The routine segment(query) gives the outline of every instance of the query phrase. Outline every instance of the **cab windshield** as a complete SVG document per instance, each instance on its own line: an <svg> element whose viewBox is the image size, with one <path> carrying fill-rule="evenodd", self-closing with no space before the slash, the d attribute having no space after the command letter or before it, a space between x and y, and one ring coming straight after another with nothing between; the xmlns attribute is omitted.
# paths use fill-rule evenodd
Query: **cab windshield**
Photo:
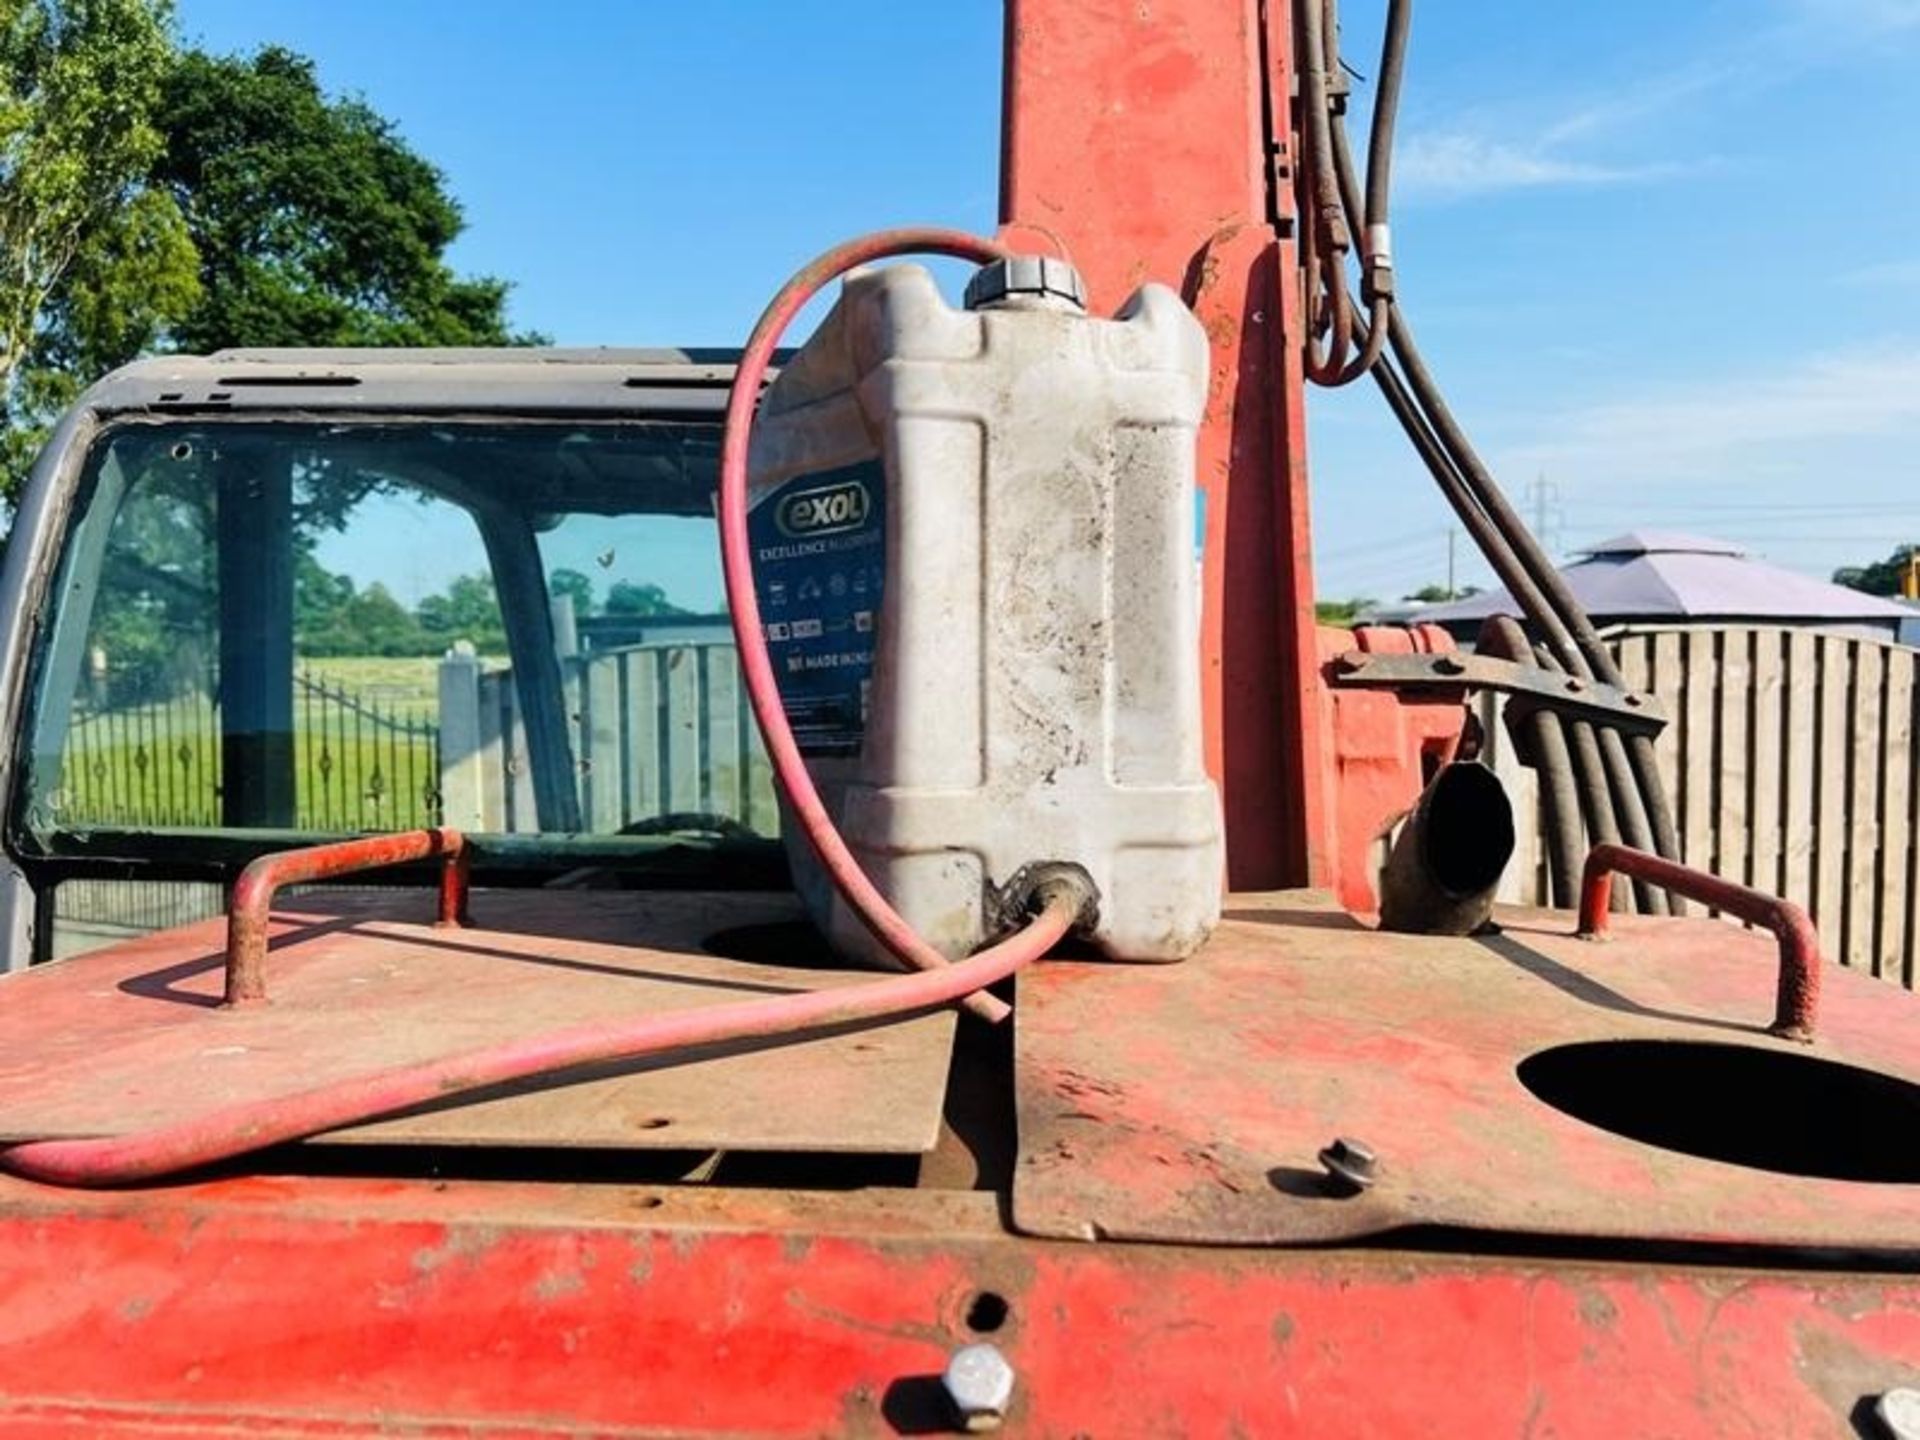
<svg viewBox="0 0 1920 1440"><path fill-rule="evenodd" d="M192 422L126 423L106 433L90 455L57 586L42 627L13 833L26 854L151 858L156 837L173 863L228 853L233 842L299 833L327 836L445 824L497 841L493 852L574 864L584 855L653 854L661 836L740 842L778 834L769 772L739 684L718 566L713 501L719 430L713 423Z"/></svg>

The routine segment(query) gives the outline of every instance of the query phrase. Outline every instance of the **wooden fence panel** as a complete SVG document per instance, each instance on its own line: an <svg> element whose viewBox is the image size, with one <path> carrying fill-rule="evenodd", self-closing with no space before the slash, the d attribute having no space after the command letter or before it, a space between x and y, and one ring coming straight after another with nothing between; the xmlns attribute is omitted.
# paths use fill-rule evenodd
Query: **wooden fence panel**
<svg viewBox="0 0 1920 1440"><path fill-rule="evenodd" d="M1757 630L1748 632L1751 643L1751 689L1749 700L1750 749L1747 821L1750 827L1750 885L1776 894L1784 883L1782 870L1784 809L1785 669L1784 637L1777 631Z"/></svg>
<svg viewBox="0 0 1920 1440"><path fill-rule="evenodd" d="M1686 862L1796 901L1812 913L1831 958L1914 988L1920 971L1920 800L1913 783L1920 774L1920 684L1914 649L1871 638L1774 627L1680 628L1614 634L1608 637L1629 688L1651 690L1671 717L1655 751L1673 798ZM1502 893L1545 905L1549 895L1530 863ZM1512 757L1500 756L1502 774L1513 767ZM1523 803L1536 804L1529 784Z"/></svg>
<svg viewBox="0 0 1920 1440"><path fill-rule="evenodd" d="M748 706L733 647L722 642L633 646L563 658L583 821L593 833L612 834L639 821L670 813L710 814L739 820L764 835L778 832L770 769ZM442 781L476 797L461 813L480 817L469 824L480 831L527 832L537 828L528 751L512 670L491 671L465 684L476 696L464 706L445 704L446 695L464 693L451 658L443 667L442 729L469 723L474 735L446 748L449 757L478 757L479 776L449 772Z"/></svg>
<svg viewBox="0 0 1920 1440"><path fill-rule="evenodd" d="M1882 735L1884 762L1880 769L1876 804L1879 834L1874 862L1876 883L1875 932L1872 967L1877 975L1901 983L1909 983L1907 961L1912 943L1911 917L1915 901L1907 886L1907 855L1913 839L1908 810L1913 771L1914 652L1895 649L1886 652Z"/></svg>
<svg viewBox="0 0 1920 1440"><path fill-rule="evenodd" d="M1786 636L1788 709L1783 764L1785 807L1782 829L1784 878L1780 894L1805 902L1811 901L1813 889L1818 759L1816 718L1818 693L1815 635L1798 629Z"/></svg>
<svg viewBox="0 0 1920 1440"><path fill-rule="evenodd" d="M1857 642L1849 644L1849 728L1845 753L1846 858L1843 863L1843 907L1840 934L1833 943L1842 962L1875 971L1876 951L1874 928L1878 908L1875 893L1878 872L1879 818L1877 811L1879 783L1886 764L1881 726L1884 697L1884 669L1881 646Z"/></svg>
<svg viewBox="0 0 1920 1440"><path fill-rule="evenodd" d="M1713 637L1712 653L1716 656L1714 764L1712 768L1716 787L1713 870L1746 885L1752 883L1752 847L1749 827L1751 770L1749 722L1753 674L1750 653L1753 631L1727 630Z"/></svg>

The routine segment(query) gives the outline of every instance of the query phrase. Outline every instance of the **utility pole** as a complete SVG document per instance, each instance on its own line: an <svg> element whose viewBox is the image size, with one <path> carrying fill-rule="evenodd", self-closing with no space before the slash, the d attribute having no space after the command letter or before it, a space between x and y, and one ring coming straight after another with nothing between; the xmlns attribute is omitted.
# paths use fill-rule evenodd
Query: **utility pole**
<svg viewBox="0 0 1920 1440"><path fill-rule="evenodd" d="M1903 597L1912 600L1920 600L1920 546L1913 546L1908 549L1905 566L1901 581L1901 592Z"/></svg>
<svg viewBox="0 0 1920 1440"><path fill-rule="evenodd" d="M1555 552L1558 547L1549 540L1550 517L1557 509L1560 492L1558 485L1548 479L1543 471L1528 487L1527 494L1533 505L1534 517L1533 531L1549 554Z"/></svg>

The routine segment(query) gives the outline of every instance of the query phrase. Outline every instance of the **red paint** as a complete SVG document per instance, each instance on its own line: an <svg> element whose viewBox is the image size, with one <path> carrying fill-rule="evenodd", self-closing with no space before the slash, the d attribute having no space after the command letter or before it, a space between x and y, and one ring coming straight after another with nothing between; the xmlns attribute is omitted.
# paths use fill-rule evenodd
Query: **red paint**
<svg viewBox="0 0 1920 1440"><path fill-rule="evenodd" d="M1332 798L1329 850L1332 857L1330 884L1343 905L1358 914L1378 911L1378 873L1385 854L1385 841L1394 824L1412 808L1433 773L1455 755L1467 715L1459 694L1364 691L1322 685L1320 700L1326 732L1332 737L1333 757L1328 783ZM1455 650L1451 637L1437 625L1406 627L1364 626L1352 632L1323 627L1318 634L1319 654L1324 665L1353 650L1371 654L1439 654Z"/></svg>
<svg viewBox="0 0 1920 1440"><path fill-rule="evenodd" d="M1300 346L1302 303L1291 229L1295 195L1283 169L1270 176L1269 142L1286 143L1291 51L1287 7L1242 3L1142 3L1138 0L1008 0L1000 239L1023 249L1064 247L1087 282L1095 310L1108 314L1144 281L1159 281L1183 293L1211 338L1213 367L1197 458L1206 517L1201 642L1208 768L1223 790L1230 889L1251 890L1328 881L1330 873L1325 733L1315 646Z"/></svg>
<svg viewBox="0 0 1920 1440"><path fill-rule="evenodd" d="M1604 939L1609 930L1612 877L1617 873L1665 888L1773 932L1780 947L1773 1034L1810 1043L1815 1037L1821 984L1821 950L1817 932L1808 914L1794 903L1661 857L1617 844L1599 844L1588 855L1582 881L1581 934L1590 939Z"/></svg>
<svg viewBox="0 0 1920 1440"><path fill-rule="evenodd" d="M269 918L273 900L279 888L436 857L442 860L437 924L459 926L466 909L469 861L467 845L459 830L441 828L378 835L273 853L254 860L241 873L230 895L226 953L225 1004L235 1005L265 1002Z"/></svg>
<svg viewBox="0 0 1920 1440"><path fill-rule="evenodd" d="M1920 1382L1920 1282L1611 1265L1038 1243L992 1234L991 1203L915 1222L872 1197L741 1196L742 1210L669 1192L649 1211L640 1192L515 1186L241 1182L179 1190L141 1205L0 1188L0 1435L100 1434L143 1419L171 1434L897 1434L890 1417L928 1416L929 1388L951 1348L975 1338L964 1321L972 1296L989 1289L1008 1301L1008 1321L993 1335L1019 1376L1008 1433L1030 1436L1262 1435L1843 1436L1852 1405L1893 1385Z"/></svg>

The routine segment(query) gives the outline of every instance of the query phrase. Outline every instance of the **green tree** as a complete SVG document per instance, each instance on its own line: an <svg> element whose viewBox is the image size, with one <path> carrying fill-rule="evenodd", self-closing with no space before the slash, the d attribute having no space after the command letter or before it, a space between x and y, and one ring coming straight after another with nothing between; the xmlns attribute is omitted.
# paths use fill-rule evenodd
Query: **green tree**
<svg viewBox="0 0 1920 1440"><path fill-rule="evenodd" d="M549 593L556 598L564 596L572 599L575 617L584 618L592 613L594 604L593 583L589 576L578 570L563 567L553 570L548 579Z"/></svg>
<svg viewBox="0 0 1920 1440"><path fill-rule="evenodd" d="M484 345L538 341L509 331L504 281L457 276L444 254L464 223L440 173L364 102L328 97L310 60L275 46L246 58L167 50L162 0L0 0L0 13L115 14L140 11L155 17L156 56L115 67L111 111L139 109L147 129L100 220L84 233L39 306L42 322L9 395L8 429L0 449L0 498L13 499L53 420L99 375L156 348L208 351L243 346ZM303 477L303 527L327 524L380 482L376 476L329 471ZM14 143L6 122L19 105L0 111L0 179L38 171L40 152Z"/></svg>
<svg viewBox="0 0 1920 1440"><path fill-rule="evenodd" d="M151 206L130 217L124 213L165 144L153 118L171 56L168 7L159 0L0 0L0 230L0 381L7 380L33 347L43 311L82 252L106 239L108 251L142 229L173 224Z"/></svg>
<svg viewBox="0 0 1920 1440"><path fill-rule="evenodd" d="M147 189L146 180L165 143L156 119L172 54L166 0L0 0L0 396L7 426L0 436L0 499L12 499L50 423L99 372L136 353L198 298L197 263L182 215L169 195Z"/></svg>
<svg viewBox="0 0 1920 1440"><path fill-rule="evenodd" d="M605 613L611 615L640 616L668 616L686 614L685 610L669 601L660 585L650 583L640 584L619 580L610 588L605 606Z"/></svg>
<svg viewBox="0 0 1920 1440"><path fill-rule="evenodd" d="M439 171L411 149L386 120L361 101L325 95L311 61L281 47L266 47L250 58L185 52L168 76L158 118L168 144L151 178L183 212L200 256L201 298L171 330L174 341L191 352L234 346L401 345L487 345L513 342L505 317L506 283L495 278L459 278L443 257L464 223Z"/></svg>
<svg viewBox="0 0 1920 1440"><path fill-rule="evenodd" d="M1886 560L1856 567L1844 567L1835 571L1832 576L1834 583L1870 594L1885 596L1900 595L1910 564L1920 547L1908 545L1895 548Z"/></svg>
<svg viewBox="0 0 1920 1440"><path fill-rule="evenodd" d="M444 594L425 597L419 603L415 612L420 629L436 654L461 639L469 640L481 654L499 654L506 650L504 624L494 586L490 577L483 573L457 577L450 582Z"/></svg>
<svg viewBox="0 0 1920 1440"><path fill-rule="evenodd" d="M410 656L433 652L432 642L427 640L416 616L405 609L380 582L375 582L351 598L342 609L339 654L394 656Z"/></svg>
<svg viewBox="0 0 1920 1440"><path fill-rule="evenodd" d="M1370 598L1358 597L1344 600L1324 600L1316 603L1316 620L1323 625L1346 626L1353 624L1362 614L1375 608L1378 602Z"/></svg>

